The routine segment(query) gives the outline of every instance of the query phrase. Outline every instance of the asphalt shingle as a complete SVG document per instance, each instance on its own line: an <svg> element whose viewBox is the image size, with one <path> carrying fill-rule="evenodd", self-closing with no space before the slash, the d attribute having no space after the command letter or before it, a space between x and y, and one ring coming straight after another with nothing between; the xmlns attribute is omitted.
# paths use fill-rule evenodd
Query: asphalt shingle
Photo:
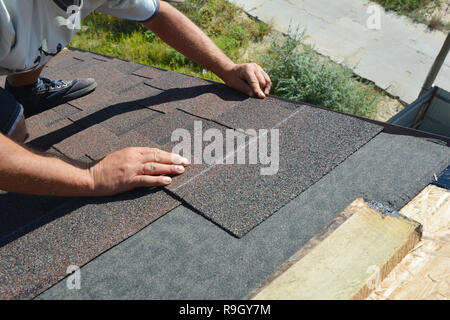
<svg viewBox="0 0 450 320"><path fill-rule="evenodd" d="M144 80L147 84L162 90L165 90L177 88L183 88L197 86L201 86L211 84L211 82L201 79L182 74L171 71L167 71L155 78Z"/></svg>
<svg viewBox="0 0 450 320"><path fill-rule="evenodd" d="M204 215L218 224L237 237L243 236L321 178L381 131L381 127L347 116L307 106L300 106L296 109L290 110L290 114L274 128L279 130L279 161L278 168L274 166L273 174L262 175L262 168L267 168L269 164L263 164L260 157L258 164L237 164L231 165L219 164L201 176L173 191L180 197ZM269 128L280 119L267 118L267 123L264 127ZM271 150L271 144L273 133L269 132L266 137L269 145L266 149ZM243 115L243 119L251 119L251 115ZM257 118L257 124L262 126L261 119ZM262 155L259 149L258 158ZM249 156L248 147L245 151ZM255 111L249 108L248 112Z"/></svg>
<svg viewBox="0 0 450 320"><path fill-rule="evenodd" d="M179 153L189 159L191 164L183 175L173 177L173 182L167 189L173 190L184 184L207 169L211 164L204 161L203 156L203 149L210 143L203 140L203 133L210 129L216 129L224 136L227 128L208 120L198 118L181 111L176 110L168 114L163 115L146 123L135 129L141 136L147 137L158 144L163 151ZM187 143L189 155L173 149L183 143ZM184 137L178 136L177 129L181 130L180 133ZM199 141L199 148L195 146L195 141ZM201 128L201 132L193 130L196 128ZM226 149L222 149L221 153L225 154ZM243 134L235 133L241 136ZM199 134L196 136L196 132Z"/></svg>
<svg viewBox="0 0 450 320"><path fill-rule="evenodd" d="M178 104L178 108L198 117L209 119L214 119L224 113L237 104L249 101L248 97L223 85L218 84L216 85L211 85L202 87L201 91L199 90L200 95L192 97L193 98L183 100L183 103Z"/></svg>
<svg viewBox="0 0 450 320"><path fill-rule="evenodd" d="M67 156L71 158L77 159L87 154L91 159L101 159L109 153L113 151L119 150L119 141L116 135L107 129L100 125L94 125L75 134L70 136L54 145L55 148Z"/></svg>
<svg viewBox="0 0 450 320"><path fill-rule="evenodd" d="M68 103L67 103L60 105L53 108L51 110L57 113L63 117L66 118L80 112L81 110Z"/></svg>
<svg viewBox="0 0 450 320"><path fill-rule="evenodd" d="M31 231L45 221L47 213L67 201L67 198L59 197L41 196L17 194L18 193L8 193L0 191L0 247L7 243L12 241Z"/></svg>
<svg viewBox="0 0 450 320"><path fill-rule="evenodd" d="M276 99L272 97L269 97L265 99L251 98L239 103L232 108L223 113L218 116L214 117L215 121L236 129L269 129L271 128L291 115L293 111L295 111L297 107L295 104Z"/></svg>
<svg viewBox="0 0 450 320"><path fill-rule="evenodd" d="M221 149L223 155L236 155L236 149L249 142L250 136L232 129L269 129L278 125L280 130L280 164L277 176L260 176L261 164L225 165L202 161L191 165L183 175L174 177L172 184L165 189L154 192L146 189L129 192L120 196L98 199L52 199L24 196L5 193L0 194L0 205L8 206L8 214L0 215L4 244L0 248L0 275L5 275L0 284L0 298L28 298L33 297L64 277L69 264L81 266L124 239L130 236L180 204L179 197L195 211L207 217L238 237L242 236L319 179L380 131L379 127L345 116L306 106L299 106L273 98L263 100L253 99L219 84L177 73L75 50L67 50L44 67L44 74L53 79L95 77L98 87L92 94L27 119L27 125L30 133L29 146L50 151L87 162L101 158L114 151L132 146L151 147L172 151L179 141L171 141L172 133L177 129L184 129L193 140L191 146L200 140L200 154L204 155L211 141L206 141L202 135L195 139L194 126L201 124L204 133L213 128L223 137L231 133L239 137L239 144L231 150ZM15 218L24 209L24 220Z"/></svg>
<svg viewBox="0 0 450 320"><path fill-rule="evenodd" d="M46 220L41 223L32 231L15 240L4 245L0 249L0 273L1 277L0 294L0 299L24 299L33 297L65 277L69 266L82 266L106 250L137 232L167 212L178 206L180 203L159 189L143 189L129 193L107 198L90 198L70 201L63 205L47 213Z"/></svg>
<svg viewBox="0 0 450 320"><path fill-rule="evenodd" d="M107 102L117 99L119 96L107 89L101 86L101 85L95 89L95 91L88 95L78 99L70 101L69 104L79 109L83 110L95 108L100 109L108 106Z"/></svg>
<svg viewBox="0 0 450 320"><path fill-rule="evenodd" d="M83 128L75 124L71 121L60 114L51 109L26 119L27 128L29 133L29 137L26 142L29 147L31 147L42 150L47 150L55 144L81 131Z"/></svg>
<svg viewBox="0 0 450 320"><path fill-rule="evenodd" d="M162 75L162 74L166 72L166 70L163 70L149 66L140 66L142 67L138 69L133 72L132 74L142 77L150 79L156 78Z"/></svg>

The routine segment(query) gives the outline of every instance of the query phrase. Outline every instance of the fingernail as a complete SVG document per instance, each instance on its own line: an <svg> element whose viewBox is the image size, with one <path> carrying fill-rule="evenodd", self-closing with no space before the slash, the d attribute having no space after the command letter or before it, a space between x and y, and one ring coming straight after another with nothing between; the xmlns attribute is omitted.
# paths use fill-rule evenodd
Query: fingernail
<svg viewBox="0 0 450 320"><path fill-rule="evenodd" d="M165 177L164 176L163 181L165 184L170 184L172 181L173 180L169 177Z"/></svg>
<svg viewBox="0 0 450 320"><path fill-rule="evenodd" d="M182 166L177 165L176 167L175 165L175 169L177 172L181 172L180 173L185 171L185 168Z"/></svg>
<svg viewBox="0 0 450 320"><path fill-rule="evenodd" d="M189 164L189 160L188 159L181 156L177 154L173 154L172 156L172 160L173 164L182 164L187 165Z"/></svg>
<svg viewBox="0 0 450 320"><path fill-rule="evenodd" d="M266 96L262 90L260 90L260 94L265 98Z"/></svg>
<svg viewBox="0 0 450 320"><path fill-rule="evenodd" d="M181 164L188 165L190 164L190 162L187 158L181 157L180 160Z"/></svg>

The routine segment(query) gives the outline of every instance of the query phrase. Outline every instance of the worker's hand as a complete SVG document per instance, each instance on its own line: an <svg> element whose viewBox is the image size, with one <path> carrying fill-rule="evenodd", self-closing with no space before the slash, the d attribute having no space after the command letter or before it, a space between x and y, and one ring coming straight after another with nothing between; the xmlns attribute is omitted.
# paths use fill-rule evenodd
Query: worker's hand
<svg viewBox="0 0 450 320"><path fill-rule="evenodd" d="M170 153L154 148L146 148L137 147L133 148L128 148L112 153L104 158L89 169L89 173L91 177L93 194L99 196L112 195L130 190L139 187L165 186L171 183L172 179L165 175L175 175L183 173L185 170L184 166L189 164L188 160L178 155Z"/></svg>
<svg viewBox="0 0 450 320"><path fill-rule="evenodd" d="M222 78L228 86L238 90L250 96L256 96L260 98L265 98L269 94L272 83L270 78L264 70L260 66L255 63L245 63L243 64L235 64L228 66L222 76Z"/></svg>

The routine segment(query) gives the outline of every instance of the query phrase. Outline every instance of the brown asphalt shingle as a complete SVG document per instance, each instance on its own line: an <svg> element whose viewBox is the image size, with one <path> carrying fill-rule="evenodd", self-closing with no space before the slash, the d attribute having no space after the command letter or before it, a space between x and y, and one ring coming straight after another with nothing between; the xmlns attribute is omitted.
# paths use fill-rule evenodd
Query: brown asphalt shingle
<svg viewBox="0 0 450 320"><path fill-rule="evenodd" d="M108 198L73 199L23 196L10 193L0 193L0 221L5 224L0 229L0 298L32 298L63 278L69 264L81 266L182 203L180 198L200 213L234 234L241 237L297 194L316 181L381 130L376 126L341 115L337 116L308 106L302 106L305 116L296 116L286 123L283 141L287 141L280 178L261 179L258 165L227 166L201 163L191 165L183 176L173 177L173 184L165 189L143 189ZM81 51L68 50L50 62L44 69L44 75L54 79L68 80L83 77L94 77L99 87L92 94L26 119L30 133L29 146L87 161L100 159L111 152L132 146L148 146L170 151L177 143L171 141L172 132L178 128L187 130L193 136L194 121L201 121L204 130L216 129L223 134L228 130L245 137L235 129L268 129L285 120L298 110L298 105L272 98L261 100L250 98L223 85L177 73ZM309 135L305 128L321 128L316 136ZM332 148L333 155L321 153L326 148ZM201 142L203 149L209 143ZM301 134L296 134L302 124ZM247 177L248 181L241 183Z"/></svg>

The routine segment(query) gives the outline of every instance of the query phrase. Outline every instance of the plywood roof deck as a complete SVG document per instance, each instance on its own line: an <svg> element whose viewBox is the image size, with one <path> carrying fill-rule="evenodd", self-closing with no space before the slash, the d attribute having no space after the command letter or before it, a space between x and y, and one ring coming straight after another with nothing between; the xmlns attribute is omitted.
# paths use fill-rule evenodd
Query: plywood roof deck
<svg viewBox="0 0 450 320"><path fill-rule="evenodd" d="M423 235L421 240L409 253L391 272L370 295L367 299L374 300L399 299L404 300L450 300L450 191L436 186L431 185L427 187L400 211L404 215L419 222L423 225Z"/></svg>

